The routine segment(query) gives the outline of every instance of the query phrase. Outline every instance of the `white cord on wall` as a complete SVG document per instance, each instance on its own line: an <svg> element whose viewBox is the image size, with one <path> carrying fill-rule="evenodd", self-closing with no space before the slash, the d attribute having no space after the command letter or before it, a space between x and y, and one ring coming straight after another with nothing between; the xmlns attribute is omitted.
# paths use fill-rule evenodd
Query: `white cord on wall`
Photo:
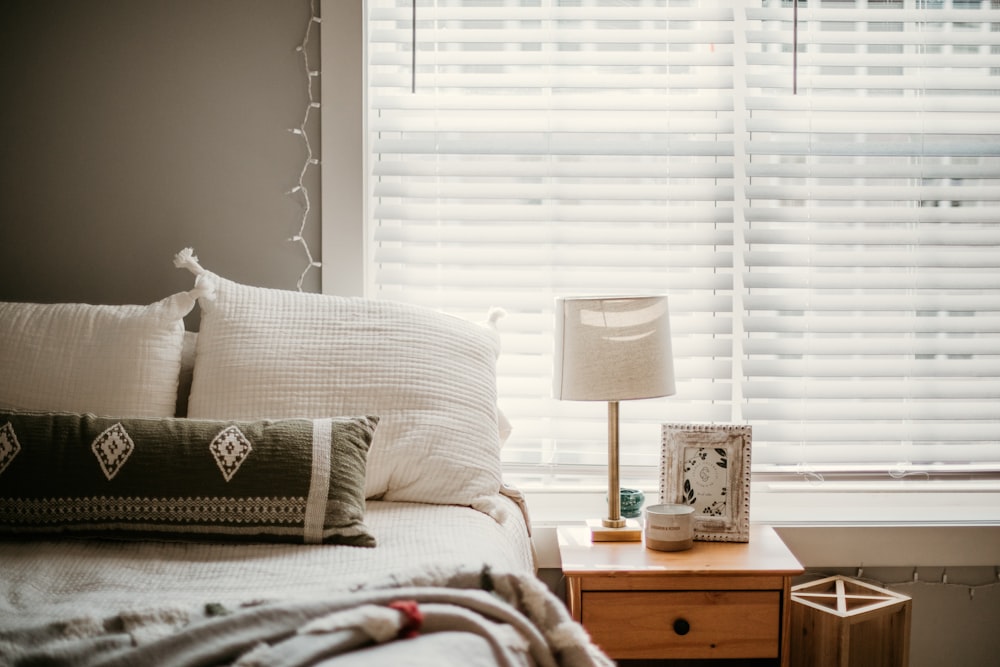
<svg viewBox="0 0 1000 667"><path fill-rule="evenodd" d="M291 195L296 194L301 196L302 211L298 233L287 240L301 244L308 263L297 281L297 288L301 293L304 280L310 269L321 267L321 262L314 259L305 236L305 230L308 223L311 210L311 204L308 189L305 183L306 176L310 167L320 165L320 160L315 158L307 127L312 112L321 106L314 93L314 79L320 76L321 72L310 67L308 48L313 26L321 23L321 19L316 13L316 0L310 0L310 16L302 42L295 50L302 54L302 60L307 82L308 100L301 125L296 128L289 128L289 132L302 138L306 151L306 157L298 178L297 184L285 194Z"/></svg>
<svg viewBox="0 0 1000 667"><path fill-rule="evenodd" d="M977 584L969 584L949 582L947 567L943 567L939 579L935 580L929 577L921 578L918 568L912 568L912 579L890 582L864 576L864 566L860 565L857 569L855 578L862 581L890 590L897 588L919 585L947 587L966 590L970 601L974 600L977 590L991 589L1000 587L1000 566L994 566L994 576L995 580L987 581ZM803 575L808 577L823 578L830 576L827 572L808 571Z"/></svg>

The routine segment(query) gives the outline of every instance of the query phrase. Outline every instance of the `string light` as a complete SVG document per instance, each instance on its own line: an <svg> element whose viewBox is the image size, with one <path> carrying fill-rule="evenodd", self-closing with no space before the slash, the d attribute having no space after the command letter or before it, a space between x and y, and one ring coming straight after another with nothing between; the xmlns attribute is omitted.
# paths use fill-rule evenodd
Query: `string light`
<svg viewBox="0 0 1000 667"><path fill-rule="evenodd" d="M302 54L302 60L307 82L308 99L301 125L296 128L288 129L291 134L301 137L306 151L306 156L296 184L285 195L299 195L302 205L302 211L298 233L287 239L291 242L300 244L306 257L307 263L297 282L297 289L301 292L305 277L311 269L320 267L322 263L314 259L304 233L311 213L311 202L305 181L309 168L321 164L320 160L314 157L313 149L308 132L308 125L312 111L321 107L314 95L314 80L320 76L320 71L311 69L309 59L308 48L314 24L318 26L322 20L316 13L316 0L310 0L310 17L301 44L295 49Z"/></svg>
<svg viewBox="0 0 1000 667"><path fill-rule="evenodd" d="M1000 588L1000 566L994 566L994 575L997 581L990 581L978 584L950 583L947 568L942 568L942 572L939 580L921 578L917 568L913 568L911 578L906 580L891 582L887 582L863 576L865 566L859 565L856 571L856 579L887 589L897 588L917 585L924 586L937 586L958 589L964 589L968 592L969 600L973 602L977 590ZM811 578L823 578L828 577L829 573L810 571L804 574Z"/></svg>

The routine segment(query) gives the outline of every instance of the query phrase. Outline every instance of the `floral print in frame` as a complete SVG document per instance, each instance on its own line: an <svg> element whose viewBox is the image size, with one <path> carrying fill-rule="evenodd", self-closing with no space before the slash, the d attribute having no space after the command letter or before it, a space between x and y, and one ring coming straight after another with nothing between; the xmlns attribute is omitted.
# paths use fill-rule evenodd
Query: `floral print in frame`
<svg viewBox="0 0 1000 667"><path fill-rule="evenodd" d="M694 519L695 540L747 542L749 538L749 511L751 427L746 425L663 424L660 481L661 502L691 505L695 508Z"/></svg>

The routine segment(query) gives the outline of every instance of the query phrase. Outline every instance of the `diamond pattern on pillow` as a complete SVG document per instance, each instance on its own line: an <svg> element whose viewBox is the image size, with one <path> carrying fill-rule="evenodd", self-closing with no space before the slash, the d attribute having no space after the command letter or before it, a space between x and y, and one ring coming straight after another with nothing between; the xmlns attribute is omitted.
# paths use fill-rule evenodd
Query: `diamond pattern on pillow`
<svg viewBox="0 0 1000 667"><path fill-rule="evenodd" d="M135 449L134 443L120 421L111 426L99 435L91 444L91 449L96 457L105 476L109 480L113 479Z"/></svg>
<svg viewBox="0 0 1000 667"><path fill-rule="evenodd" d="M363 495L366 457L379 418L371 416L237 422L181 419L112 418L66 413L0 412L0 533L22 536L64 534L134 538L325 543L375 546L375 539L364 523L365 500Z"/></svg>
<svg viewBox="0 0 1000 667"><path fill-rule="evenodd" d="M11 423L7 422L3 427L0 427L0 474L2 474L8 466L18 454L21 448Z"/></svg>
<svg viewBox="0 0 1000 667"><path fill-rule="evenodd" d="M252 444L236 426L230 426L219 433L209 445L210 451L226 481L231 481L243 462L252 451Z"/></svg>

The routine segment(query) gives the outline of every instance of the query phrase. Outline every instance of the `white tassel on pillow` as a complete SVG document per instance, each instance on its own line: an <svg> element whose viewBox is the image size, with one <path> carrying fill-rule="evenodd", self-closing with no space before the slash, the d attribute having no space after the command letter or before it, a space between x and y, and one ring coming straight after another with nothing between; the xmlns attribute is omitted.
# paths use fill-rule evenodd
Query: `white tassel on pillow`
<svg viewBox="0 0 1000 667"><path fill-rule="evenodd" d="M490 332L496 342L497 348L497 359L501 350L501 340L498 332L497 322L507 314L505 310L499 307L491 307L488 312L486 320L480 324ZM503 445L509 438L512 432L513 426L501 409L497 407L497 418L500 444Z"/></svg>
<svg viewBox="0 0 1000 667"><path fill-rule="evenodd" d="M193 249L189 247L183 249L174 256L174 265L178 268L186 268L196 275L201 275L205 273L205 269L202 268L198 262L198 258L193 253Z"/></svg>
<svg viewBox="0 0 1000 667"><path fill-rule="evenodd" d="M489 311L488 310L487 320L485 324L496 330L498 320L501 318L506 316L506 311L499 307L491 307Z"/></svg>
<svg viewBox="0 0 1000 667"><path fill-rule="evenodd" d="M193 249L189 247L183 249L174 256L174 265L178 268L186 268L196 276L194 288L188 292L191 297L197 299L202 298L210 300L214 299L216 287L215 281L211 279L212 274L204 269L199 263L198 258L193 254Z"/></svg>

